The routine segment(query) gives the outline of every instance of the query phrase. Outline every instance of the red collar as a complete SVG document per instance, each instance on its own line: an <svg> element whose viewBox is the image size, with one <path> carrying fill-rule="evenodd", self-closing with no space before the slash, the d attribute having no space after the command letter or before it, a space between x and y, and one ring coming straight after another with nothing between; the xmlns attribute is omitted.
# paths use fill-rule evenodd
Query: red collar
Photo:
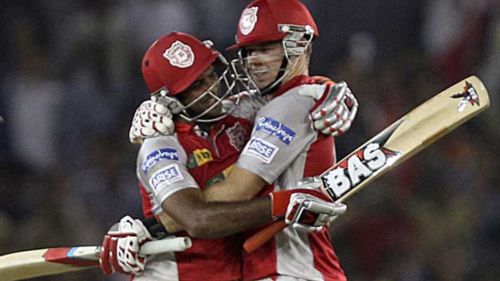
<svg viewBox="0 0 500 281"><path fill-rule="evenodd" d="M185 133L191 131L194 126L194 124L187 123L181 122L175 122L175 131L181 133Z"/></svg>
<svg viewBox="0 0 500 281"><path fill-rule="evenodd" d="M306 75L299 75L286 82L285 84L281 85L279 89L273 94L273 98L275 98L283 94L289 90L295 87L300 85L309 83L310 79L310 77Z"/></svg>
<svg viewBox="0 0 500 281"><path fill-rule="evenodd" d="M191 133L196 125L196 124L191 123L179 122L174 122L175 126L175 131L179 133ZM233 117L229 115L227 116L221 120L215 122L213 127L210 128L210 132L215 132L219 131L222 126L227 123L231 123L231 121Z"/></svg>

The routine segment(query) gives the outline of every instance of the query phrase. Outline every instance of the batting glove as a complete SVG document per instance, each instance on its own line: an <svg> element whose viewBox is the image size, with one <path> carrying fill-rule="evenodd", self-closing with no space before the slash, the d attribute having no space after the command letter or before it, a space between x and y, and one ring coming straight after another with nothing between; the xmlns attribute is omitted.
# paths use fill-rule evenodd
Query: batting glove
<svg viewBox="0 0 500 281"><path fill-rule="evenodd" d="M99 258L100 266L105 275L110 275L116 272L139 275L144 271L146 262L146 256L142 256L139 252L141 245L152 239L151 235L141 221L128 216L126 216L121 219L119 223L110 229L105 236L102 244Z"/></svg>
<svg viewBox="0 0 500 281"><path fill-rule="evenodd" d="M326 135L339 136L348 130L356 116L358 108L358 102L345 82L334 83L324 79L317 80L323 84L308 87L298 93L301 95L311 97L320 102L320 103L315 110L311 112L310 116L313 122L314 129Z"/></svg>
<svg viewBox="0 0 500 281"><path fill-rule="evenodd" d="M131 127L129 133L130 142L139 144L143 142L145 139L162 135L172 135L175 131L172 114L169 108L159 102L151 100L147 100L142 103L135 112Z"/></svg>
<svg viewBox="0 0 500 281"><path fill-rule="evenodd" d="M333 203L328 197L317 189L299 189L285 190L271 193L270 195L272 202L272 216L276 219L284 219L285 223L297 229L309 232L321 230L324 226L328 224L346 211L347 207L341 203Z"/></svg>

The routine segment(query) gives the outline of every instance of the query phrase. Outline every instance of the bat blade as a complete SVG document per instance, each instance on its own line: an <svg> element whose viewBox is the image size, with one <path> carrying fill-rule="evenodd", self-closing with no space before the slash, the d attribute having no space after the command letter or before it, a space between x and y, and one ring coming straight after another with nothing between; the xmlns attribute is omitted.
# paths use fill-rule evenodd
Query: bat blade
<svg viewBox="0 0 500 281"><path fill-rule="evenodd" d="M94 267L99 265L97 258L98 256L98 247L92 246L85 246L83 247L67 247L33 250L20 252L4 255L0 257L0 280L10 281L13 280L20 280L28 278L47 275L51 275Z"/></svg>
<svg viewBox="0 0 500 281"><path fill-rule="evenodd" d="M490 102L486 88L476 76L470 76L436 95L402 117L340 161L330 169L321 175L323 190L335 201L342 202L374 180L381 176L407 159L414 155L478 114L488 108Z"/></svg>
<svg viewBox="0 0 500 281"><path fill-rule="evenodd" d="M323 173L320 177L322 182L321 190L336 202L342 202L375 180L418 152L472 118L489 107L490 103L488 93L483 83L475 76L470 76L436 95L406 114ZM263 229L245 241L243 248L249 253L253 252L269 240L286 226L283 222L278 221Z"/></svg>
<svg viewBox="0 0 500 281"><path fill-rule="evenodd" d="M65 247L31 250L13 253L0 256L0 281L6 281L21 280L29 278L59 274L74 271L98 267L99 250L100 246L83 246L79 247ZM141 247L141 254L150 255L166 252L181 251L191 247L191 240L187 237L166 238L166 239L148 242Z"/></svg>

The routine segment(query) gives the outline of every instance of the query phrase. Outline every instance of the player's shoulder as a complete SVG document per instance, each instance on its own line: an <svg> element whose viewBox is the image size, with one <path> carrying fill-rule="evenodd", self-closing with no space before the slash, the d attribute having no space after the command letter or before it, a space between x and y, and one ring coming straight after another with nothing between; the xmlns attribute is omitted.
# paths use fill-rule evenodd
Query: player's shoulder
<svg viewBox="0 0 500 281"><path fill-rule="evenodd" d="M162 160L177 161L181 161L186 158L186 154L175 135L170 136L160 136L146 139L143 144L142 144L137 157L137 165L146 173L154 166L160 162L165 162Z"/></svg>
<svg viewBox="0 0 500 281"><path fill-rule="evenodd" d="M245 91L239 93L235 95L230 98L231 105L235 110L230 110L232 117L242 118L248 120L253 120L256 114L266 103L262 96L258 94ZM231 109L231 107L227 106L225 108Z"/></svg>
<svg viewBox="0 0 500 281"><path fill-rule="evenodd" d="M307 97L313 97L317 96L318 93L321 94L326 90L327 86L328 85L322 84L303 84L291 89L293 90L293 94L300 96Z"/></svg>
<svg viewBox="0 0 500 281"><path fill-rule="evenodd" d="M182 146L177 138L176 134L169 136L160 136L146 139L141 146L138 157L139 159L143 159L148 157L152 153L159 153L163 155L170 155L170 157L178 158L178 154L183 152Z"/></svg>

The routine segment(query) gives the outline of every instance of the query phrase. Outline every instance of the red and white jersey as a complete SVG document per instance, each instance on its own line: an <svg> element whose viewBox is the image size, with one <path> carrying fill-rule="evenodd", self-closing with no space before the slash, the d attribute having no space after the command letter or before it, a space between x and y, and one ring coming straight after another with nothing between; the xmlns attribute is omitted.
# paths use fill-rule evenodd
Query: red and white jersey
<svg viewBox="0 0 500 281"><path fill-rule="evenodd" d="M303 178L318 175L334 164L336 158L333 137L321 134L313 129L309 114L316 104L313 98L298 94L308 87L313 87L317 90L326 91L325 87L312 86L313 79L306 76L299 76L282 86L273 99L268 103L257 113L251 137L237 162L237 166L251 171L260 176L268 182L273 184L270 189L279 190L297 187L297 182ZM255 280L265 278L275 279L279 276L288 276L303 280L333 280L338 281L347 280L331 243L329 232L327 228L317 233L308 233L297 231L292 228L288 227L254 253L244 255L243 280Z"/></svg>
<svg viewBox="0 0 500 281"><path fill-rule="evenodd" d="M161 203L167 198L176 192L188 188L196 188L203 189L225 178L235 163L250 135L252 127L251 119L262 103L248 99L239 106L246 111L237 110L231 115L218 122L208 131L200 131L199 127L182 123L176 123L176 134L172 136L165 136L147 139L141 147L137 161L137 174L140 182L145 216L158 215L161 211ZM144 274L133 279L147 281L152 280L207 280L220 281L241 279L242 253L241 239L238 235L219 239L206 239L192 238L192 247L184 252L169 253L155 256L149 259ZM179 236L187 236L187 233L180 233Z"/></svg>

